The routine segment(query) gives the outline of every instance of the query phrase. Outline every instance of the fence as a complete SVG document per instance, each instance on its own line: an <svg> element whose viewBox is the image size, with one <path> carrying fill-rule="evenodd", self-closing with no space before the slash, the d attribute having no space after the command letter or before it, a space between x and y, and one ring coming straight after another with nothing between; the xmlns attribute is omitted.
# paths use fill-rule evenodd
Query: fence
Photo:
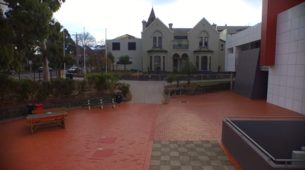
<svg viewBox="0 0 305 170"><path fill-rule="evenodd" d="M33 71L34 72L29 71L27 72L18 72L14 75L12 75L12 77L17 79L26 78L32 79L36 81L44 80L43 79L43 72ZM54 70L54 69L50 71L50 76L51 80L53 78L57 78L61 76L62 70L58 69L59 70Z"/></svg>
<svg viewBox="0 0 305 170"><path fill-rule="evenodd" d="M153 81L164 81L167 76L165 75L141 75L137 76L133 75L114 75L117 77L121 80L136 80ZM227 74L202 74L200 75L191 75L190 77L191 81L198 80L208 80L223 79L227 79L231 78L231 75ZM180 81L184 81L188 80L188 76L184 75L182 77L181 75L179 79Z"/></svg>

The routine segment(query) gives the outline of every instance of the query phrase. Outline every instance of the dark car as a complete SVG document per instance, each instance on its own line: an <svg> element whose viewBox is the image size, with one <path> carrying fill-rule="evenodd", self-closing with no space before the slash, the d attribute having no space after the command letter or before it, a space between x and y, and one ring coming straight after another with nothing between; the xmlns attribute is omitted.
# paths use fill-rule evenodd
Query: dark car
<svg viewBox="0 0 305 170"><path fill-rule="evenodd" d="M37 71L39 72L43 72L43 67L39 67ZM52 69L53 68L49 67L49 71L52 71Z"/></svg>
<svg viewBox="0 0 305 170"><path fill-rule="evenodd" d="M14 75L15 73L15 71L13 70L9 70L11 71L1 71L0 73L3 74Z"/></svg>
<svg viewBox="0 0 305 170"><path fill-rule="evenodd" d="M67 70L68 73L78 73L82 70L80 69L82 68L74 66Z"/></svg>

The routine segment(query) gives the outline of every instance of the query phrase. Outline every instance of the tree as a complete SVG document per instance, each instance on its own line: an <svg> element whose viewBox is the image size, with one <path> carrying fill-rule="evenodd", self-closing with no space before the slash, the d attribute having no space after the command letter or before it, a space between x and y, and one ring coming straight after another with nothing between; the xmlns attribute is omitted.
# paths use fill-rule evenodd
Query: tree
<svg viewBox="0 0 305 170"><path fill-rule="evenodd" d="M111 61L112 65L111 63L112 67L112 70L114 70L115 58L111 52L108 52L107 54L107 58Z"/></svg>
<svg viewBox="0 0 305 170"><path fill-rule="evenodd" d="M97 44L96 43L95 37L88 32L86 32L84 33L79 35L78 40L80 42L78 42L80 46L84 47L84 46L92 48L93 47Z"/></svg>
<svg viewBox="0 0 305 170"><path fill-rule="evenodd" d="M13 56L9 56L10 60L18 62L19 66L21 61L22 63L22 58L28 58L33 55L39 48L42 52L44 66L45 80L49 80L49 77L47 75L49 72L47 66L47 61L48 63L46 52L46 39L48 38L50 29L50 24L53 13L57 11L65 0L5 0L7 6L9 10L5 13L5 17L0 20L6 19L8 25L3 29L11 29L13 33L12 36L5 37L5 44L4 48L6 55L13 54ZM15 62L8 62L8 66L13 64ZM12 52L12 46L16 50Z"/></svg>
<svg viewBox="0 0 305 170"><path fill-rule="evenodd" d="M192 63L188 60L187 60L183 68L182 67L182 72L186 74L187 74L188 78L188 85L190 85L190 80L191 74L193 74L197 72L197 67Z"/></svg>
<svg viewBox="0 0 305 170"><path fill-rule="evenodd" d="M130 57L127 55L123 56L122 55L119 59L119 63L123 65L124 65L124 72L126 69L126 65L130 64Z"/></svg>

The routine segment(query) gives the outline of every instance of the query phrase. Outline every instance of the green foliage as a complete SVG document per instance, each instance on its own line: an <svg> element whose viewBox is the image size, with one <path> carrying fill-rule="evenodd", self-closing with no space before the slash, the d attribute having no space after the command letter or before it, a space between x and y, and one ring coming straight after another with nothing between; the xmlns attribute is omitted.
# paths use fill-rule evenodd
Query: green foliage
<svg viewBox="0 0 305 170"><path fill-rule="evenodd" d="M55 98L61 98L65 96L70 96L73 92L75 89L74 81L70 79L52 79L51 84L52 84L53 92L54 93L52 93Z"/></svg>
<svg viewBox="0 0 305 170"><path fill-rule="evenodd" d="M43 82L38 86L37 91L37 100L39 101L43 101L49 97L53 90L52 88L52 84L49 82Z"/></svg>
<svg viewBox="0 0 305 170"><path fill-rule="evenodd" d="M126 83L122 83L121 85L120 83L119 90L121 90L123 95L125 96L129 93L130 89L130 85Z"/></svg>
<svg viewBox="0 0 305 170"><path fill-rule="evenodd" d="M191 83L197 86L207 86L212 85L225 84L230 82L228 81L214 81L210 82L201 82Z"/></svg>
<svg viewBox="0 0 305 170"><path fill-rule="evenodd" d="M130 64L130 57L127 55L123 56L122 55L119 59L120 64L124 65L124 70L126 70L126 65Z"/></svg>
<svg viewBox="0 0 305 170"><path fill-rule="evenodd" d="M182 67L182 72L186 74L187 74L188 78L188 85L190 85L190 78L191 74L193 74L197 72L198 71L196 66L191 62L188 60L187 60L183 68Z"/></svg>
<svg viewBox="0 0 305 170"><path fill-rule="evenodd" d="M29 79L21 79L19 80L14 82L18 84L17 85L15 91L16 97L18 101L25 101L29 99L31 94L35 93L36 89L34 85L33 80Z"/></svg>
<svg viewBox="0 0 305 170"><path fill-rule="evenodd" d="M93 74L89 74L85 77L88 79L89 86L94 86L95 89L99 92L104 92L108 90L113 90L115 86L115 85L118 81L118 78L116 77L111 73L103 73L101 74L97 73L91 73Z"/></svg>
<svg viewBox="0 0 305 170"><path fill-rule="evenodd" d="M176 76L172 74L168 75L166 79L167 83L171 83L170 84L174 82L176 80Z"/></svg>
<svg viewBox="0 0 305 170"><path fill-rule="evenodd" d="M75 81L77 92L78 90L78 94L83 94L85 92L85 88L87 84L87 81L85 80L81 81Z"/></svg>

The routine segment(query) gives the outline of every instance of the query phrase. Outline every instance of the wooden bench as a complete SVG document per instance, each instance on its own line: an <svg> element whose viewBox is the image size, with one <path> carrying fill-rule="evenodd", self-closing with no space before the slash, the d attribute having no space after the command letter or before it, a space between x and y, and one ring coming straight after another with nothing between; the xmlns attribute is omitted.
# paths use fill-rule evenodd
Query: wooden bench
<svg viewBox="0 0 305 170"><path fill-rule="evenodd" d="M59 125L65 128L65 119L67 116L66 108L64 107L60 108L53 108L51 109L35 110L31 112L34 113L27 116L26 121L27 125L31 127L31 133L33 134L37 129L39 127L42 125L53 124ZM42 114L37 114L37 113L41 113Z"/></svg>

